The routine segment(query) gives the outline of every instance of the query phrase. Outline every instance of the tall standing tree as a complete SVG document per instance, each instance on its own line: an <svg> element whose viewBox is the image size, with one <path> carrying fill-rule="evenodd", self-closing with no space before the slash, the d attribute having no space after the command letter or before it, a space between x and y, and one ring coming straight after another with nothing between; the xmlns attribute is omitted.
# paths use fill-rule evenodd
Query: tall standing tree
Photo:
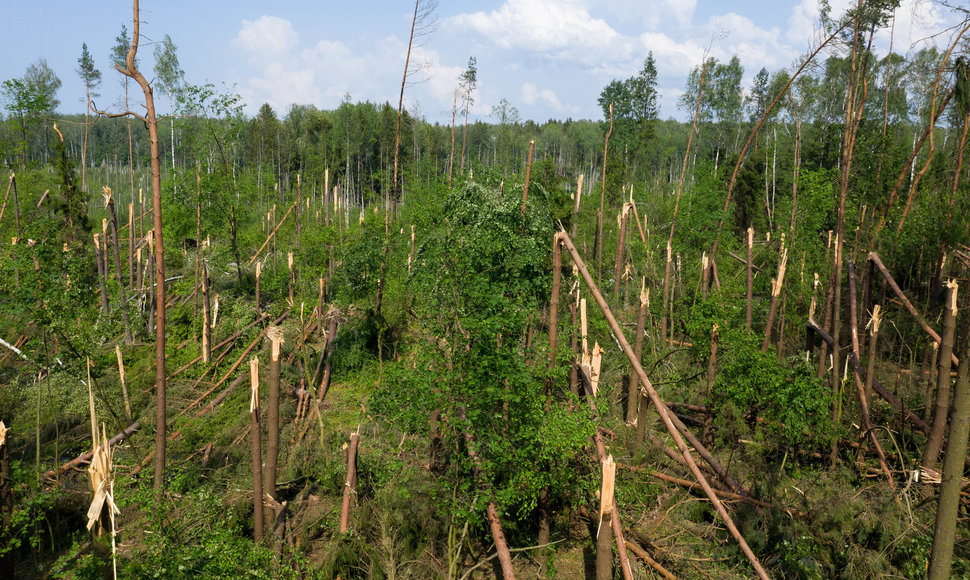
<svg viewBox="0 0 970 580"><path fill-rule="evenodd" d="M175 98L182 87L184 82L184 73L181 69L177 55L177 47L167 33L161 42L155 46L154 50L156 82L155 83L159 91L167 95L170 102L171 156L171 168L175 168L175 133L174 124L175 120L174 107Z"/></svg>
<svg viewBox="0 0 970 580"><path fill-rule="evenodd" d="M149 136L153 206L153 236L155 253L156 347L156 417L154 486L157 497L161 499L164 488L164 474L166 458L166 426L167 418L166 399L165 318L166 314L165 269L161 199L161 185L158 128L153 91L149 82L137 67L136 59L140 38L140 19L139 0L133 0L133 31L131 44L126 55L124 65L116 65L116 69L124 75L134 80L143 90L146 110L144 115L128 111L111 116L134 116L146 124Z"/></svg>
<svg viewBox="0 0 970 580"><path fill-rule="evenodd" d="M19 146L22 166L26 165L30 153L29 129L44 122L46 143L46 125L44 121L51 116L59 104L57 94L62 82L48 65L45 59L40 59L27 67L24 77L4 81L1 90L7 102L6 107L11 116L16 119L22 140ZM44 146L44 160L47 161L47 147Z"/></svg>
<svg viewBox="0 0 970 580"><path fill-rule="evenodd" d="M637 75L628 80L630 87L630 95L632 102L632 113L637 126L637 136L644 141L653 135L654 127L659 115L656 63L651 50Z"/></svg>
<svg viewBox="0 0 970 580"><path fill-rule="evenodd" d="M20 136L20 143L16 144L16 149L21 159L21 167L25 167L27 163L29 150L28 132L34 126L40 123L45 110L50 107L46 96L40 93L23 79L11 79L3 82L0 92L6 101L5 107L11 119L15 120Z"/></svg>
<svg viewBox="0 0 970 580"><path fill-rule="evenodd" d="M473 56L469 58L467 67L460 77L459 83L459 87L463 101L462 110L464 117L463 139L460 163L460 169L463 169L464 160L467 138L467 132L468 120L470 109L474 104L474 94L477 88L477 58Z"/></svg>
<svg viewBox="0 0 970 580"><path fill-rule="evenodd" d="M643 144L651 138L655 130L659 113L656 64L651 51L644 61L642 68L633 76L624 80L613 80L602 90L597 101L603 112L605 119L609 119L611 103L614 126L615 140L621 145L617 151L632 150L645 151Z"/></svg>
<svg viewBox="0 0 970 580"><path fill-rule="evenodd" d="M89 128L89 115L92 99L100 95L95 91L101 85L102 73L95 67L93 58L88 49L86 43L82 43L82 53L78 61L78 67L77 71L83 82L85 89L85 113L84 136L82 152L82 178L81 191L86 193L86 157Z"/></svg>
<svg viewBox="0 0 970 580"><path fill-rule="evenodd" d="M116 68L119 67L125 68L126 64L127 53L131 45L131 40L129 36L127 27L122 25L121 31L115 40L115 45L112 47L110 57L112 63ZM134 201L134 175L133 142L131 126L131 117L126 115L129 154L128 159L130 186L130 198ZM124 90L124 101L123 106L124 110L128 110L128 95L129 77L123 75L122 85ZM138 62L136 58L133 64L137 68Z"/></svg>
<svg viewBox="0 0 970 580"><path fill-rule="evenodd" d="M404 92L409 77L416 71L418 67L411 68L411 52L415 38L429 34L434 30L436 23L434 12L437 6L436 0L415 0L414 8L402 82L400 90L396 125L393 170L393 180L391 190L391 196L395 209L398 198L398 183L399 151Z"/></svg>

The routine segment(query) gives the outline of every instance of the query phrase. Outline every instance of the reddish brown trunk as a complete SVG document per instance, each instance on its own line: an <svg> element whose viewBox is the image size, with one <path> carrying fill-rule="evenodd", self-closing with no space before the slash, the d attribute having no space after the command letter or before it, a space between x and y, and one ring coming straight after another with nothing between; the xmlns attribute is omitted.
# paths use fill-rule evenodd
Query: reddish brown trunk
<svg viewBox="0 0 970 580"><path fill-rule="evenodd" d="M352 433L350 437L350 444L347 456L347 475L344 486L340 522L340 534L346 533L349 525L350 510L352 502L356 496L357 478L357 465L356 467L359 439L359 433Z"/></svg>

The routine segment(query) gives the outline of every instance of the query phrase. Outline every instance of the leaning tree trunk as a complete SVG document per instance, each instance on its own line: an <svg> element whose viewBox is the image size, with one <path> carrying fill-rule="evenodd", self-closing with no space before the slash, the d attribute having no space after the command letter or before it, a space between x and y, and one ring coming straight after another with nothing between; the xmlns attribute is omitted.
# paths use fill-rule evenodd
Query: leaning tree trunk
<svg viewBox="0 0 970 580"><path fill-rule="evenodd" d="M156 421L154 486L159 499L163 490L166 453L166 389L165 356L165 270L161 200L161 188L158 127L152 88L149 82L137 68L135 61L140 40L140 21L139 0L133 0L133 27L132 42L126 56L125 67L115 65L119 72L135 80L142 89L145 97L146 112L144 116L129 112L122 115L134 115L147 124L149 136L151 167L151 181L153 196L153 217L155 253L154 257L155 283L156 367Z"/></svg>

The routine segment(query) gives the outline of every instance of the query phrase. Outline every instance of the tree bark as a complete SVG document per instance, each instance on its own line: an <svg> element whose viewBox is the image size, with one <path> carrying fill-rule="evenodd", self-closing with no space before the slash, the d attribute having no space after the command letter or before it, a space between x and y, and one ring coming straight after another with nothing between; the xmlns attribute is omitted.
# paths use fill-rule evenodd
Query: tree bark
<svg viewBox="0 0 970 580"><path fill-rule="evenodd" d="M96 233L92 235L95 248L95 255L98 274L98 279L101 301L102 312L106 315L110 313L110 308L106 286L106 277L107 275L103 261L99 234Z"/></svg>
<svg viewBox="0 0 970 580"><path fill-rule="evenodd" d="M612 580L614 576L613 573L613 555L612 546L613 542L611 526L612 513L603 514L602 520L598 524L598 535L596 539L596 580Z"/></svg>
<svg viewBox="0 0 970 580"><path fill-rule="evenodd" d="M876 436L871 424L869 410L869 401L860 371L860 365L854 365L853 374L859 400L863 435L868 434L878 458L880 466L891 488L895 489L892 477L886 462L885 454ZM857 308L856 299L855 268L851 259L848 264L849 299L851 340L853 357L858 361L860 357Z"/></svg>
<svg viewBox="0 0 970 580"><path fill-rule="evenodd" d="M347 473L343 493L339 532L342 534L346 533L348 528L351 504L356 495L357 479L357 471L356 467L359 442L359 433L351 433L349 449L347 457Z"/></svg>
<svg viewBox="0 0 970 580"><path fill-rule="evenodd" d="M605 137L603 159L601 182L601 194L600 207L597 216L597 231L595 240L597 268L597 279L602 280L602 250L604 234L603 232L604 224L605 200L605 191L606 171L608 151L608 144L613 128L613 103L610 103L609 110L609 129Z"/></svg>
<svg viewBox="0 0 970 580"><path fill-rule="evenodd" d="M203 312L202 345L202 359L203 363L209 363L211 360L212 349L211 338L210 282L207 268L204 265L201 269L202 307Z"/></svg>
<svg viewBox="0 0 970 580"><path fill-rule="evenodd" d="M553 242L552 285L550 299L548 329L548 369L550 376L546 379L545 390L545 409L548 413L551 409L552 399L552 380L551 376L555 369L556 365L558 345L558 322L562 263L561 256L561 242L558 235L554 235ZM544 486L540 493L538 504L539 519L538 528L538 545L543 546L549 543L550 536L549 509L549 488ZM544 569L544 564L540 564Z"/></svg>
<svg viewBox="0 0 970 580"><path fill-rule="evenodd" d="M164 486L164 478L166 450L166 388L165 365L165 276L161 192L158 126L152 89L150 83L136 67L135 61L140 40L140 23L139 0L133 0L133 20L132 43L126 56L125 68L115 65L119 72L135 80L142 89L145 97L146 113L141 119L145 121L149 134L151 166L151 181L153 196L153 221L155 252L154 258L155 274L156 377L156 448L154 478L154 485L157 496L161 498Z"/></svg>
<svg viewBox="0 0 970 580"><path fill-rule="evenodd" d="M112 247L116 273L116 279L119 285L119 296L120 302L119 307L121 311L125 333L125 338L126 344L131 344L133 340L128 313L127 302L125 287L128 282L122 280L117 220L117 213L110 188L105 188L104 192L110 219L109 222L111 228L112 240Z"/></svg>
<svg viewBox="0 0 970 580"><path fill-rule="evenodd" d="M787 264L788 247L783 247L777 271L777 278L772 278L770 306L765 330L765 334L761 349L762 352L767 352L771 344L771 339L772 329L776 319L783 287Z"/></svg>
<svg viewBox="0 0 970 580"><path fill-rule="evenodd" d="M944 461L932 551L929 566L929 580L942 580L950 577L950 572L960 500L960 495L967 449L967 442L970 435L970 373L965 364L959 368L954 395ZM962 350L964 358L970 357L970 340L964 337Z"/></svg>
<svg viewBox="0 0 970 580"><path fill-rule="evenodd" d="M747 229L747 235L746 274L746 308L745 321L746 329L750 330L752 323L753 278L753 242L754 230L752 226Z"/></svg>
<svg viewBox="0 0 970 580"><path fill-rule="evenodd" d="M643 429L645 429L646 417L646 412L649 406L647 400L640 395L639 380L635 373L631 373L629 377L627 403L626 423L632 424L636 421L638 440L642 440L640 423L642 418L644 424ZM642 351L647 312L649 307L649 299L645 287L645 278L642 282L642 287L639 298L639 307L634 340L634 354L638 360L642 360Z"/></svg>
<svg viewBox="0 0 970 580"><path fill-rule="evenodd" d="M269 369L269 386L267 402L268 407L267 414L267 428L268 432L266 465L264 490L276 501L276 491L277 471L279 447L279 410L281 365L280 356L280 348L283 341L282 327L275 326L268 329L266 333L271 342L271 355Z"/></svg>
<svg viewBox="0 0 970 580"><path fill-rule="evenodd" d="M0 422L0 525L0 549L4 550L0 560L0 576L7 578L14 578L14 547L10 545L13 538L12 530L13 506L13 482L11 474L9 447L8 441L9 433L3 422Z"/></svg>
<svg viewBox="0 0 970 580"><path fill-rule="evenodd" d="M627 223L627 207L625 203L618 217L619 232L617 240L617 246L615 258L613 295L612 300L615 307L618 306L623 271L624 249L626 237Z"/></svg>
<svg viewBox="0 0 970 580"><path fill-rule="evenodd" d="M250 363L251 389L251 405L250 409L251 419L251 452L253 479L254 522L253 527L254 543L262 542L264 523L263 506L263 496L261 446L261 432L260 417L258 359L254 356Z"/></svg>
<svg viewBox="0 0 970 580"><path fill-rule="evenodd" d="M940 344L935 410L922 461L923 466L932 469L936 469L939 454L942 448L948 412L950 407L950 380L951 360L956 324L957 308L956 304L958 285L954 280L947 284L946 307L944 311L943 322L943 335Z"/></svg>
<svg viewBox="0 0 970 580"><path fill-rule="evenodd" d="M640 363L636 358L619 324L613 316L605 300L596 285L569 237L563 231L562 236L564 245L589 287L622 349L628 358L648 394L653 405L657 411L691 471L697 479L731 534L735 539L760 578L768 579L766 572L738 529L695 462L681 434L681 429L688 431L669 410L647 377ZM695 437L691 444L699 451L704 447Z"/></svg>

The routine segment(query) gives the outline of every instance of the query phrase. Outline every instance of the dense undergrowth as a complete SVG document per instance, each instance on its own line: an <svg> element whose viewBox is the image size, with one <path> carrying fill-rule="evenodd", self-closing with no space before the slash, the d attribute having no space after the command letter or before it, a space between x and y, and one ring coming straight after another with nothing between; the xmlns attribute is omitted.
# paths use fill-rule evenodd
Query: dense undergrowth
<svg viewBox="0 0 970 580"><path fill-rule="evenodd" d="M0 274L3 338L20 346L25 358L7 353L0 368L0 415L10 427L14 498L10 548L20 577L101 578L111 568L111 541L83 530L89 494L82 473L73 471L42 479L41 474L90 448L85 362L89 356L97 416L111 435L126 427L113 346L124 354L134 417L142 429L115 449L119 577L330 578L458 577L491 573L486 501L496 501L506 536L513 549L535 546L540 493L549 492L554 545L514 553L523 573L543 565L550 576L575 577L589 569L594 543L589 515L598 505L599 468L588 447L596 425L585 403L569 392L570 334L574 330L564 303L556 365L548 371L547 310L552 236L561 224L570 230L569 183L552 172L533 182L523 212L519 183L477 166L449 188L443 181L410 190L394 221L372 207L354 207L327 228L318 216L319 199L304 213L301 238L291 223L262 257L261 308L272 320L285 313L278 501L287 503L275 540L254 546L249 462L249 396L245 385L234 389L210 414L181 413L224 373L259 334L253 265L237 263L236 251L212 224L212 244L200 251L220 297L214 343L242 330L223 359L193 365L170 381L170 441L165 491L160 501L142 468L151 451L153 347L142 293L134 292L128 306L135 343L124 345L114 277L107 282L113 310L101 313L93 265L93 249L82 227L64 227L63 214L41 211L16 244L2 247ZM728 470L763 504L732 503L740 530L774 576L791 578L923 577L935 518L932 488L911 479L923 442L889 406L873 403L873 425L879 425L897 485L896 494L875 471L875 462L849 444L862 440L851 383L836 395L817 376L803 343L813 273L825 269L827 227L812 207L832 185L819 173L804 173L804 218L797 221L788 241L791 258L784 337L780 349L759 350L769 288L765 273L755 276L755 330L745 330L743 263L721 261L720 286L705 299L700 294L697 261L717 217L723 171L699 181L684 209L677 237L673 343L648 328L642 364L665 400L707 410L683 414L706 434ZM655 470L690 478L623 421L627 365L602 317L590 308L590 343L597 341L606 350L598 397L599 423L618 462L617 503L630 534L678 577L744 577L750 573L711 506L687 490L649 475ZM631 233L629 282L614 281L604 263L603 289L625 288L614 308L631 337L641 279L654 292L650 321L660 320L664 230L672 211L669 191L638 191L635 201L646 219L644 242ZM168 368L170 374L199 355L200 319L191 300L196 253L166 232L173 303L169 311ZM893 335L882 344L878 374L911 408L923 409L925 380L919 378L921 349L927 342L913 322L895 316ZM333 382L318 412L297 420L297 389L308 384L325 342L313 331L305 342L300 337L316 306L319 277L326 276L329 315L340 320L332 364ZM361 433L357 488L350 529L337 533L346 470L342 449L352 431ZM238 207L238 245L244 262L267 233L259 229L261 209ZM597 196L583 197L576 241L591 268ZM24 206L61 177L41 171L17 174ZM781 237L758 241L754 263L772 271ZM714 384L706 384L711 328L719 325L719 356ZM293 250L297 267L295 302L289 304L286 253ZM956 574L970 574L965 536L957 544ZM473 434L484 476L475 479L466 434ZM743 254L740 236L726 235L722 251ZM614 256L616 225L607 228L604 256ZM87 200L91 223L99 223L104 211L93 199ZM831 441L838 441L839 461L834 468L827 463ZM917 207L914 221L927 221L934 204ZM887 261L902 262L911 250L903 243ZM831 422L833 395L843 410L839 422ZM576 281L569 265L563 268L564 288ZM663 432L652 414L647 431Z"/></svg>

